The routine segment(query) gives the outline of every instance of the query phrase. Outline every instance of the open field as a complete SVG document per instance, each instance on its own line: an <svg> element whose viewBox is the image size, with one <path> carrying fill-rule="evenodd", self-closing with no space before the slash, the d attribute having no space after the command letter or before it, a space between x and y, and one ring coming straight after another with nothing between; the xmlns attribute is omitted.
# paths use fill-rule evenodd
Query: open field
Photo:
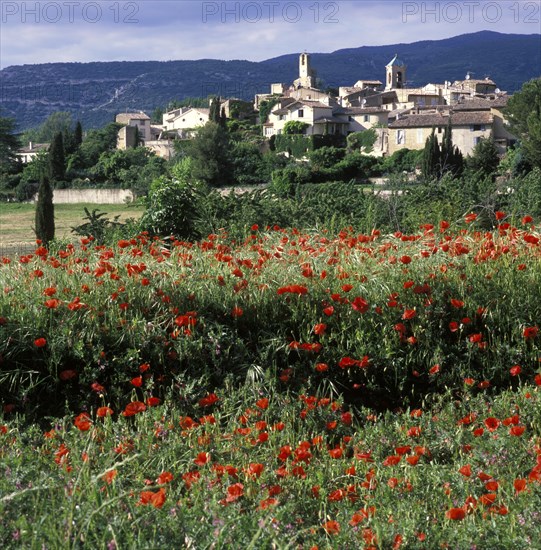
<svg viewBox="0 0 541 550"><path fill-rule="evenodd" d="M414 234L359 233L345 229L337 233L251 227L245 239L232 239L223 231L196 242L149 239L144 233L103 247L86 239L49 251L40 246L30 254L0 261L0 472L0 548L125 549L130 548L364 550L541 548L541 235L529 215L515 227L503 220L493 231L480 231L471 213L458 223L425 224Z"/></svg>
<svg viewBox="0 0 541 550"><path fill-rule="evenodd" d="M25 203L0 203L0 254L19 248L23 248L35 242L34 226L35 204ZM95 208L107 213L107 217L112 220L116 215L120 215L119 221L123 221L129 218L139 218L144 211L144 207L138 204L132 205L104 204L57 204L55 208L55 221L56 237L60 239L70 239L74 236L70 228L84 223L84 207L92 212Z"/></svg>

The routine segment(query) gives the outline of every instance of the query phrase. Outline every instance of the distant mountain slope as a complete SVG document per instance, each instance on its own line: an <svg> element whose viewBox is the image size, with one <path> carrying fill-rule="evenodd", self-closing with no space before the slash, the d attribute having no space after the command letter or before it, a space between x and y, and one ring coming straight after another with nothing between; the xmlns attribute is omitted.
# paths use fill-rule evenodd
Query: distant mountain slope
<svg viewBox="0 0 541 550"><path fill-rule="evenodd" d="M15 117L21 130L38 125L52 112L62 110L71 112L82 121L85 127L100 126L112 120L117 112L140 109L150 112L157 106L165 106L170 100L214 94L252 99L256 93L267 93L271 82L292 82L298 75L298 52L259 62L210 60L174 61L63 63L13 66L0 70L2 116ZM339 50L332 53L312 53L312 64L326 86L348 86L360 79L384 79L386 65L396 52L407 65L408 85L419 86L431 82L462 79L468 70L476 78L491 77L501 89L511 92L518 90L526 80L541 76L541 34L517 35L483 31L442 40L380 46L368 46Z"/></svg>

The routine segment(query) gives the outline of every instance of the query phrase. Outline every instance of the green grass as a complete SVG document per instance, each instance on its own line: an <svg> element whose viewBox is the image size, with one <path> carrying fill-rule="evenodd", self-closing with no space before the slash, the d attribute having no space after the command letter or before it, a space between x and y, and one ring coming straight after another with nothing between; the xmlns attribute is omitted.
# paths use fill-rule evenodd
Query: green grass
<svg viewBox="0 0 541 550"><path fill-rule="evenodd" d="M251 231L244 241L232 240L223 232L196 243L153 240L144 234L106 246L95 246L88 240L0 262L0 472L0 547L5 548L265 548L415 549L420 548L539 548L541 537L541 332L541 239L533 224L482 232L467 224L406 235L305 233L297 230Z"/></svg>
<svg viewBox="0 0 541 550"><path fill-rule="evenodd" d="M62 240L70 240L74 238L71 228L83 223L85 206L91 211L97 209L108 214L110 219L120 214L119 222L131 218L139 218L144 211L144 206L137 204L133 205L115 204L57 204L55 208L55 237ZM27 203L0 203L0 243L2 247L13 247L18 244L31 244L35 242L35 234L33 230L34 225L35 205Z"/></svg>

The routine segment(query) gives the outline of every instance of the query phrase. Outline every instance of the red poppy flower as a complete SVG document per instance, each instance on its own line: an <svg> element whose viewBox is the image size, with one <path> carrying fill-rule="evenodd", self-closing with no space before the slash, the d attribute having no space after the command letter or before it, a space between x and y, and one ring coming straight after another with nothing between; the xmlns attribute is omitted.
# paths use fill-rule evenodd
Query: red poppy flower
<svg viewBox="0 0 541 550"><path fill-rule="evenodd" d="M327 328L327 325L324 323L319 323L315 325L313 330L316 335L323 335L325 332Z"/></svg>
<svg viewBox="0 0 541 550"><path fill-rule="evenodd" d="M250 463L248 466L247 473L252 476L255 477L259 477L262 473L264 469L264 465L260 463Z"/></svg>
<svg viewBox="0 0 541 550"><path fill-rule="evenodd" d="M277 290L278 295L281 295L287 293L295 294L300 295L304 295L308 293L308 291L307 287L301 285L293 284L294 285L290 285L282 287Z"/></svg>
<svg viewBox="0 0 541 550"><path fill-rule="evenodd" d="M343 456L343 452L341 448L337 447L339 448L330 449L329 451L329 455L334 459L338 459L342 457Z"/></svg>
<svg viewBox="0 0 541 550"><path fill-rule="evenodd" d="M278 504L278 500L270 497L268 498L260 501L258 508L260 510L265 510L270 507L275 506Z"/></svg>
<svg viewBox="0 0 541 550"><path fill-rule="evenodd" d="M522 435L524 433L525 429L525 427L523 426L512 426L509 431L510 435L515 436L517 437Z"/></svg>
<svg viewBox="0 0 541 550"><path fill-rule="evenodd" d="M234 502L244 495L244 485L241 483L237 483L232 485L227 488L227 495L225 501L229 503Z"/></svg>
<svg viewBox="0 0 541 550"><path fill-rule="evenodd" d="M536 338L537 335L539 330L537 326L532 326L534 327L528 327L524 328L523 333L524 338L528 340Z"/></svg>
<svg viewBox="0 0 541 550"><path fill-rule="evenodd" d="M160 485L170 483L174 478L172 473L168 471L163 471L158 477L156 481L156 483Z"/></svg>
<svg viewBox="0 0 541 550"><path fill-rule="evenodd" d="M134 401L127 404L124 411L121 414L126 417L130 417L135 415L146 410L146 405L142 402L138 401Z"/></svg>
<svg viewBox="0 0 541 550"><path fill-rule="evenodd" d="M446 514L445 514L447 518L451 520L458 521L462 520L466 517L466 513L463 508L452 508L448 510L447 510Z"/></svg>
<svg viewBox="0 0 541 550"><path fill-rule="evenodd" d="M90 417L88 413L82 412L84 413L81 413L76 417L74 421L74 425L81 431L88 431L91 427L91 421Z"/></svg>
<svg viewBox="0 0 541 550"><path fill-rule="evenodd" d="M479 501L482 505L487 506L491 506L495 501L497 496L496 493L486 493L488 494L484 494L479 497Z"/></svg>
<svg viewBox="0 0 541 550"><path fill-rule="evenodd" d="M397 465L400 461L402 456L398 455L392 455L387 457L386 457L383 462L383 466L392 466Z"/></svg>
<svg viewBox="0 0 541 550"><path fill-rule="evenodd" d="M234 318L238 318L242 316L243 314L244 313L242 308L237 306L234 306L231 312L231 316Z"/></svg>
<svg viewBox="0 0 541 550"><path fill-rule="evenodd" d="M510 372L511 376L515 376L519 375L522 371L522 368L518 365L514 365L516 366L511 367Z"/></svg>
<svg viewBox="0 0 541 550"><path fill-rule="evenodd" d="M96 416L101 418L112 415L114 411L110 408L106 406L102 406L104 407L99 407L96 412Z"/></svg>
<svg viewBox="0 0 541 550"><path fill-rule="evenodd" d="M200 452L194 460L194 463L198 466L202 466L208 463L209 463L210 459L211 458L210 453L204 452Z"/></svg>
<svg viewBox="0 0 541 550"><path fill-rule="evenodd" d="M486 419L485 418L484 423L487 429L491 432L495 431L498 427L500 425L500 421L496 418L492 417L490 417Z"/></svg>
<svg viewBox="0 0 541 550"><path fill-rule="evenodd" d="M101 393L105 391L105 388L97 382L93 382L91 385L91 389L96 392L99 393Z"/></svg>
<svg viewBox="0 0 541 550"><path fill-rule="evenodd" d="M437 364L430 368L429 373L431 375L437 374L440 370L440 366L441 365Z"/></svg>
<svg viewBox="0 0 541 550"><path fill-rule="evenodd" d="M160 398L155 397L151 396L152 397L148 397L145 402L147 406L151 407L158 406L161 402Z"/></svg>
<svg viewBox="0 0 541 550"><path fill-rule="evenodd" d="M336 535L340 533L340 525L337 521L331 520L329 520L323 524L323 528L328 535Z"/></svg>
<svg viewBox="0 0 541 550"><path fill-rule="evenodd" d="M470 223L474 222L477 218L477 214L473 213L471 213L465 216L465 221L466 223Z"/></svg>
<svg viewBox="0 0 541 550"><path fill-rule="evenodd" d="M466 477L470 477L472 473L471 466L470 464L466 464L468 465L463 466L459 469L459 473Z"/></svg>
<svg viewBox="0 0 541 550"><path fill-rule="evenodd" d="M102 477L102 478L107 484L111 484L116 476L117 476L117 470L113 470L115 469L105 472L105 473Z"/></svg>
<svg viewBox="0 0 541 550"><path fill-rule="evenodd" d="M59 379L63 381L68 381L73 379L77 377L77 371L72 369L66 369L68 370L64 370L59 373Z"/></svg>
<svg viewBox="0 0 541 550"><path fill-rule="evenodd" d="M199 400L199 406L203 407L207 407L212 405L218 401L219 401L219 397L214 393L211 393L204 397Z"/></svg>
<svg viewBox="0 0 541 550"><path fill-rule="evenodd" d="M412 427L407 431L407 435L410 437L416 437L420 436L422 430L421 427L415 426L413 427Z"/></svg>
<svg viewBox="0 0 541 550"><path fill-rule="evenodd" d="M267 398L261 398L256 402L256 406L259 408L264 410L268 408L269 403L269 399Z"/></svg>
<svg viewBox="0 0 541 550"><path fill-rule="evenodd" d="M521 493L522 492L526 489L527 483L526 479L522 478L517 478L516 480L515 478L513 485L517 494Z"/></svg>
<svg viewBox="0 0 541 550"><path fill-rule="evenodd" d="M34 341L34 345L38 348L41 348L46 346L47 342L45 338L39 338Z"/></svg>
<svg viewBox="0 0 541 550"><path fill-rule="evenodd" d="M526 224L534 222L532 216L528 215L527 215L523 217L521 221L522 221L522 224Z"/></svg>
<svg viewBox="0 0 541 550"><path fill-rule="evenodd" d="M130 383L135 387L141 387L143 383L143 379L142 376L139 376L132 379L131 379Z"/></svg>

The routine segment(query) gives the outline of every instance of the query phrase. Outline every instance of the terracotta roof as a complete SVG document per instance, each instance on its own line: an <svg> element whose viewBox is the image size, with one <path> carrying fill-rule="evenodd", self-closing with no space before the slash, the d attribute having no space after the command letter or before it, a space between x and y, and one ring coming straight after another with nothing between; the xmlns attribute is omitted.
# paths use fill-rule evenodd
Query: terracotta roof
<svg viewBox="0 0 541 550"><path fill-rule="evenodd" d="M410 128L425 127L444 126L448 124L449 115L436 112L435 113L419 114L412 114L404 116L389 124L389 128ZM474 124L489 125L493 123L493 117L489 112L477 111L468 111L464 112L451 112L451 123L453 127L462 126L469 126Z"/></svg>
<svg viewBox="0 0 541 550"><path fill-rule="evenodd" d="M330 123L347 124L347 121L344 121L334 116L324 116L318 118L313 121L315 125L315 123Z"/></svg>
<svg viewBox="0 0 541 550"><path fill-rule="evenodd" d="M454 82L453 85L468 84L468 83L475 84L480 84L495 85L495 83L490 79L465 79L463 80L459 80Z"/></svg>
<svg viewBox="0 0 541 550"><path fill-rule="evenodd" d="M502 108L506 106L508 102L509 96L505 95L492 100L488 99L483 99L479 98L468 100L464 100L463 102L453 105L453 110L456 111L481 110L489 110L492 108Z"/></svg>
<svg viewBox="0 0 541 550"><path fill-rule="evenodd" d="M49 143L32 143L30 148L30 144L27 146L19 149L15 152L18 154L36 153L39 151L45 151L49 149L50 145Z"/></svg>
<svg viewBox="0 0 541 550"><path fill-rule="evenodd" d="M116 122L128 124L130 120L150 120L150 117L143 112L132 112L130 113L121 113L116 115Z"/></svg>
<svg viewBox="0 0 541 550"><path fill-rule="evenodd" d="M347 107L339 112L348 115L365 114L376 113L389 112L388 110L380 107Z"/></svg>

